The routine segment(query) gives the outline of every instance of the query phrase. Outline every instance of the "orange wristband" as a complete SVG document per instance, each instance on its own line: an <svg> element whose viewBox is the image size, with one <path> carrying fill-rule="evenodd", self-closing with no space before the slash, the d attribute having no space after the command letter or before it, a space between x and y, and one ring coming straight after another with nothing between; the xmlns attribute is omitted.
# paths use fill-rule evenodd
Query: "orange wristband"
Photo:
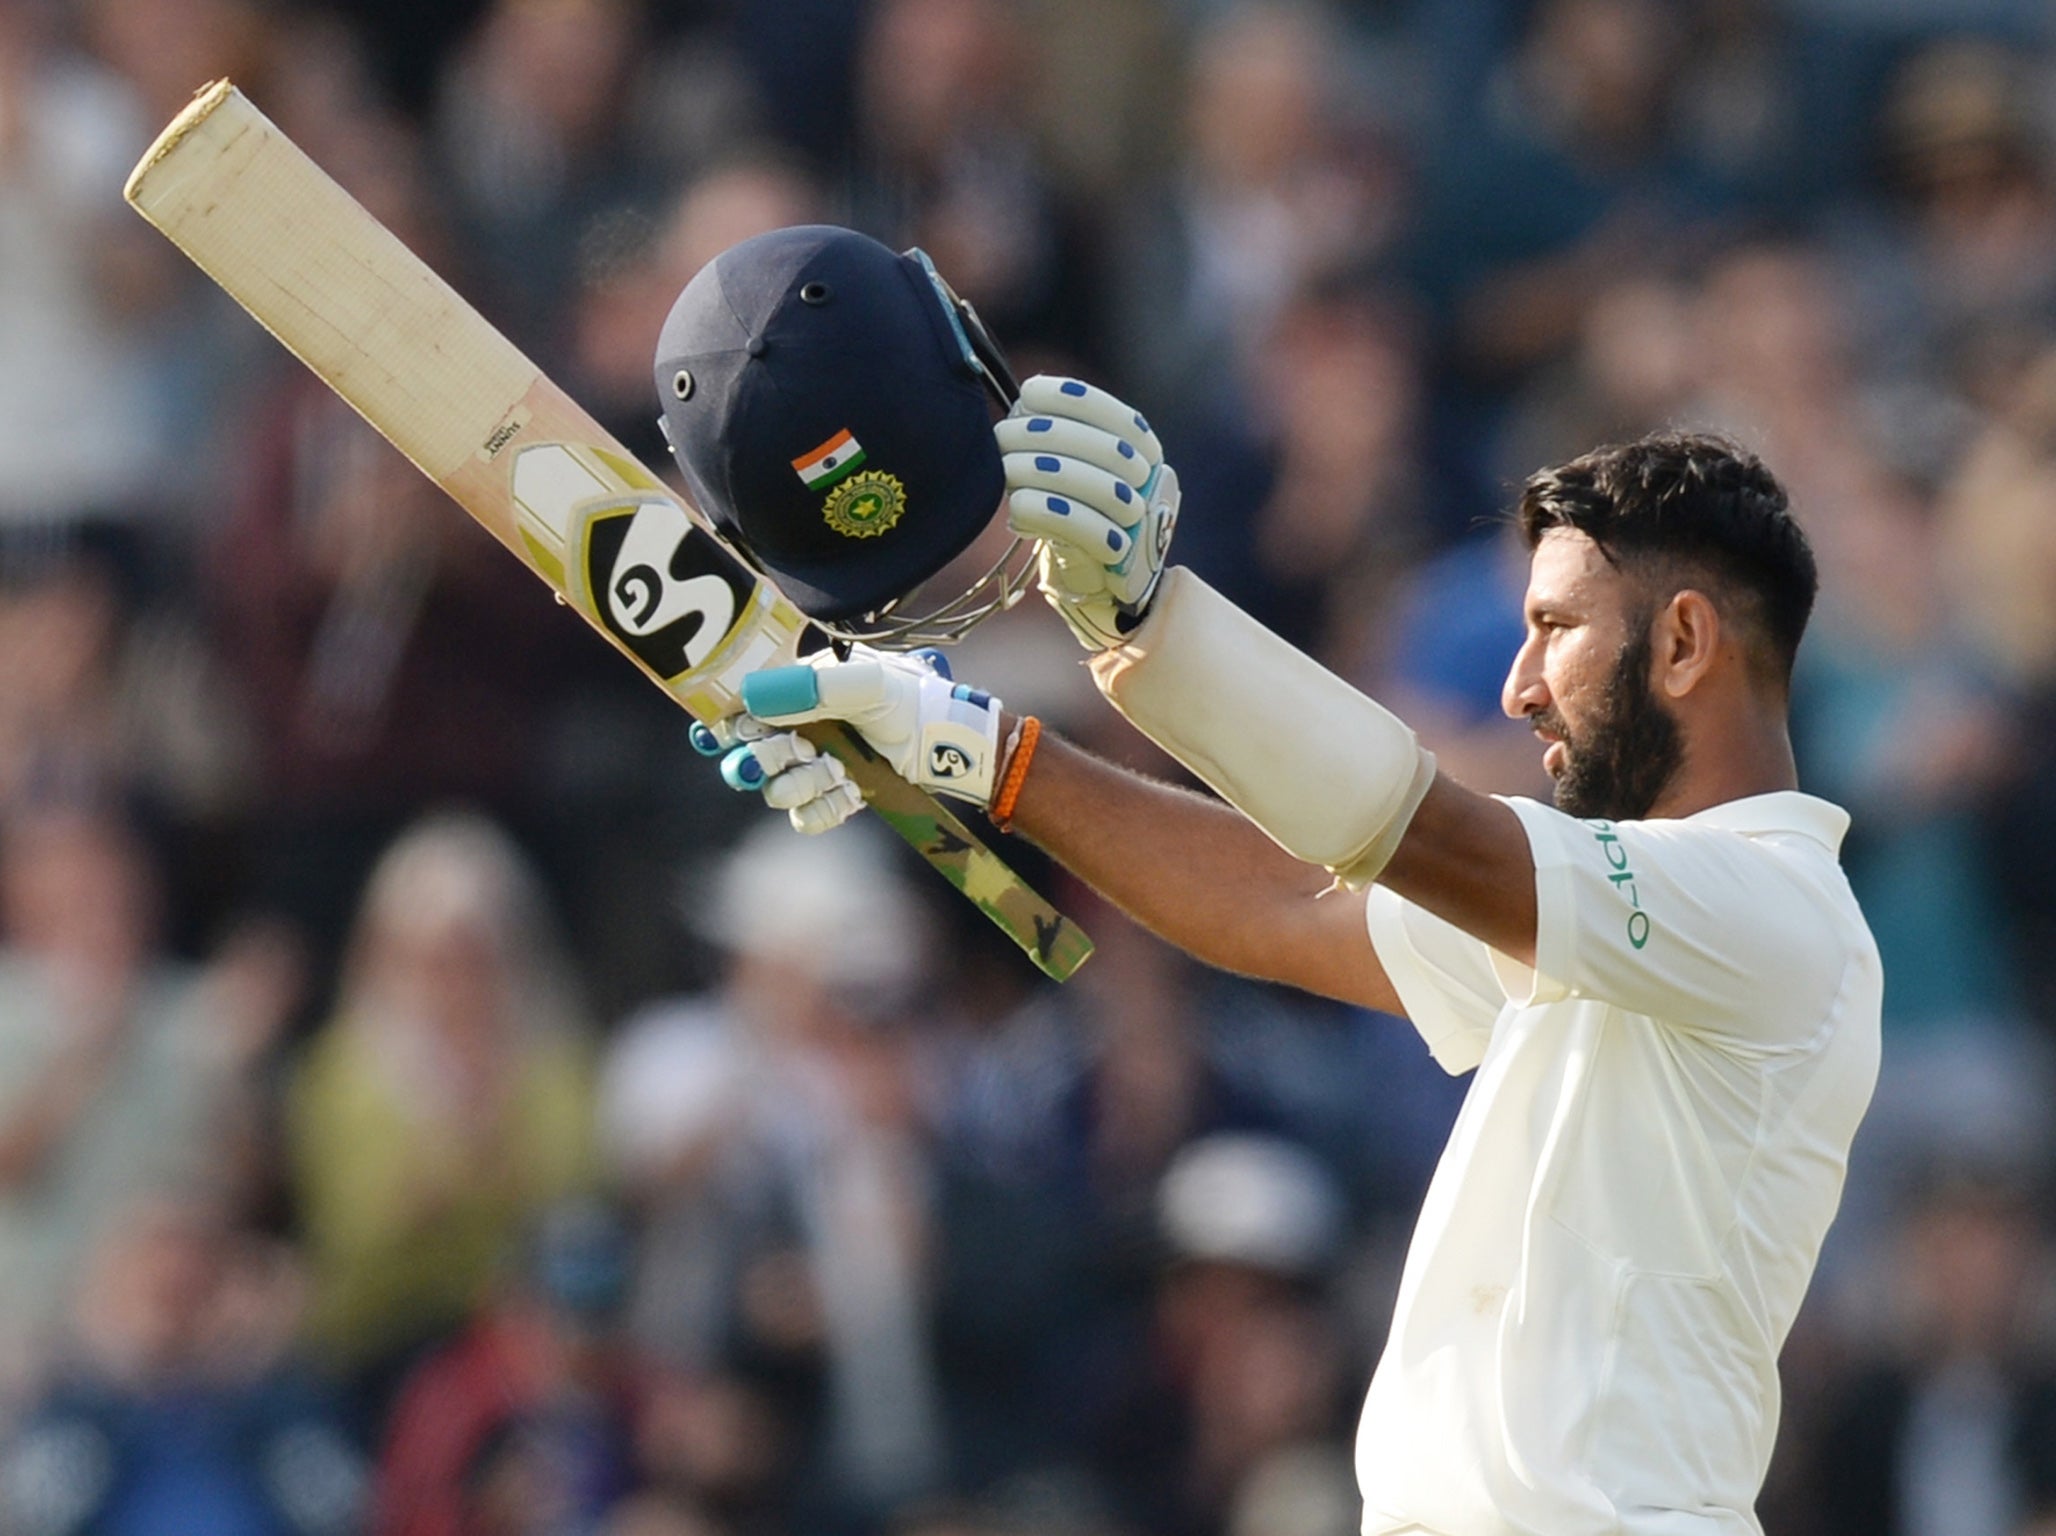
<svg viewBox="0 0 2056 1536"><path fill-rule="evenodd" d="M1021 717L1018 727L1019 742L1009 753L999 789L993 800L990 813L992 822L999 831L1007 832L1042 729L1038 717L1029 715Z"/></svg>

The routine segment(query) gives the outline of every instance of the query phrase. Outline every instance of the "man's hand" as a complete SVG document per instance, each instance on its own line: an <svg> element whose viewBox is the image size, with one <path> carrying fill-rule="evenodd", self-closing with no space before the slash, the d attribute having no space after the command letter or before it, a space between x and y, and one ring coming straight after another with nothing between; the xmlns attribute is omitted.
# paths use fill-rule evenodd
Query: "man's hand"
<svg viewBox="0 0 2056 1536"><path fill-rule="evenodd" d="M817 834L840 824L862 808L863 798L840 764L788 727L827 718L848 722L909 784L984 806L991 797L999 748L1000 701L980 691L952 682L942 656L930 650L897 655L858 645L846 662L822 651L803 664L760 671L743 680L745 712L713 726L695 725L692 740L703 753L722 756L722 777L735 789L762 792L768 805L785 810L798 831Z"/></svg>
<svg viewBox="0 0 2056 1536"><path fill-rule="evenodd" d="M1102 650L1117 644L1141 621L1153 599L1178 512L1180 494L1176 472L1162 462L1162 448L1142 415L1110 394L1075 380L1038 374L1025 382L1013 412L996 427L1009 493L1009 523L1016 533L1040 541L1040 589L1087 649Z"/></svg>

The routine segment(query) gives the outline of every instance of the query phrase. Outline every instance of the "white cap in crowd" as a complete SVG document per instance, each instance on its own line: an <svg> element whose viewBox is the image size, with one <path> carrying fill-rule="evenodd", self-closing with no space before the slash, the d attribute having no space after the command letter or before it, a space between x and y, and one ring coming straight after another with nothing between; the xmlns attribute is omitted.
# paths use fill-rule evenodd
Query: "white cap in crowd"
<svg viewBox="0 0 2056 1536"><path fill-rule="evenodd" d="M1295 1144L1270 1135L1223 1133L1200 1138L1180 1151L1167 1170L1158 1191L1158 1220L1163 1237L1177 1256L1248 1266L1298 1278L1318 1273L1336 1256L1344 1232L1344 1200L1336 1179L1320 1161Z"/></svg>
<svg viewBox="0 0 2056 1536"><path fill-rule="evenodd" d="M925 916L895 860L890 834L867 818L819 836L802 835L778 818L768 819L745 835L722 863L709 890L687 893L687 913L699 935L730 951L796 968L820 983L868 991L897 991L911 986L920 975L926 946Z"/></svg>

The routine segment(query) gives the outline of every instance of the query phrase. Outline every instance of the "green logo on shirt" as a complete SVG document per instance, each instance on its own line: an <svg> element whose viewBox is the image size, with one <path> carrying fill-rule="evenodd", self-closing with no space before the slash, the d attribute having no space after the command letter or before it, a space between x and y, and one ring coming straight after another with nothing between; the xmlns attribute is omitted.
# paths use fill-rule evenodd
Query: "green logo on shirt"
<svg viewBox="0 0 2056 1536"><path fill-rule="evenodd" d="M1646 946L1650 936L1651 926L1648 914L1641 909L1635 875L1629 866L1627 851L1610 821L1594 820L1588 822L1612 872L1607 878L1625 898L1632 908L1627 919L1627 936L1632 948L1639 951Z"/></svg>

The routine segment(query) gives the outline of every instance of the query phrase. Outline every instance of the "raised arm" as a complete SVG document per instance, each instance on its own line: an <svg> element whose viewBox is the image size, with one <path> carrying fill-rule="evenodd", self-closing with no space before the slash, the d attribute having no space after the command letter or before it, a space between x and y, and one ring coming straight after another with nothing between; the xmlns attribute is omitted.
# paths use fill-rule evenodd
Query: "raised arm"
<svg viewBox="0 0 2056 1536"><path fill-rule="evenodd" d="M1392 1013L1401 1009L1368 937L1363 894L1338 887L1325 871L1293 858L1229 806L1197 793L1153 780L1098 759L1063 740L1044 735L1021 789L1012 825L1149 930L1210 965Z"/></svg>
<svg viewBox="0 0 2056 1536"><path fill-rule="evenodd" d="M937 659L870 652L752 676L743 693L750 711L715 749L752 735L723 769L737 787L759 787L804 830L821 831L857 809L838 766L778 728L826 716L849 721L911 782L986 806L1000 793L1014 826L1157 934L1213 965L1390 1010L1399 1002L1367 936L1362 891L1376 879L1516 959L1533 956L1536 930L1533 865L1520 821L1508 808L1442 778L1403 722L1236 609L1194 576L1161 565L1178 509L1178 484L1146 422L1126 404L1077 381L1038 377L1024 385L1020 410L1000 425L1014 529L1042 542L1042 591L1090 651L1095 682L1119 711L1218 793L1226 804L1126 773L1054 738L1015 756L1016 721L979 690L952 681ZM999 788L1009 763L1030 763L1014 794Z"/></svg>
<svg viewBox="0 0 2056 1536"><path fill-rule="evenodd" d="M1004 455L1011 526L1041 542L1041 591L1087 649L1098 688L1129 720L1240 810L1280 849L1357 889L1377 880L1514 958L1531 958L1536 938L1534 868L1525 834L1513 811L1440 775L1403 722L1235 608L1191 574L1163 566L1178 512L1179 484L1146 420L1129 405L1081 381L1039 376L1024 383L1019 406L996 430Z"/></svg>
<svg viewBox="0 0 2056 1536"><path fill-rule="evenodd" d="M1011 830L1028 837L1151 931L1212 965L1347 1001L1397 1011L1397 997L1375 958L1361 894L1337 887L1326 871L1294 858L1227 804L1110 764L1047 732L1026 743L1021 720L984 692L951 681L933 652L897 655L861 650L849 661L818 655L809 664L757 673L745 681L744 697L752 712L694 738L704 752L723 755L722 776L735 788L760 791L804 833L826 832L863 807L837 762L785 727L816 718L847 720L909 782L991 809L1013 763L1019 788L1005 799Z"/></svg>

